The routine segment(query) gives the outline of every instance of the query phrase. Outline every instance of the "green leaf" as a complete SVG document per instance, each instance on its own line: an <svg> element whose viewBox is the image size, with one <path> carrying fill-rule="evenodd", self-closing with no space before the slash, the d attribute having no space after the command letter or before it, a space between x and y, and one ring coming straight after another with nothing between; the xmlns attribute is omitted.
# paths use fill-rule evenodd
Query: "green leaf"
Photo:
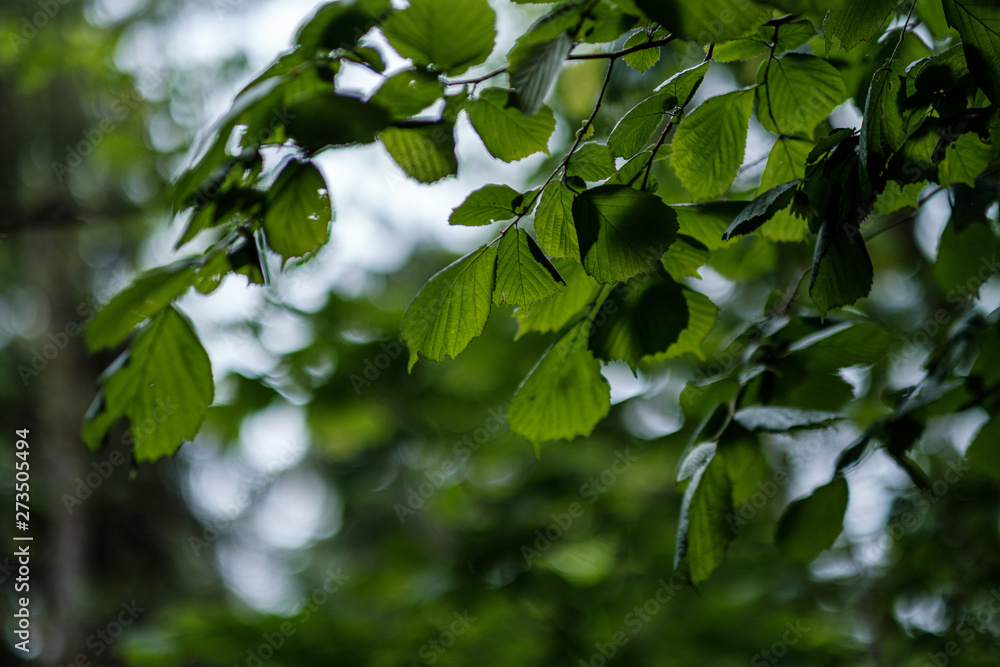
<svg viewBox="0 0 1000 667"><path fill-rule="evenodd" d="M493 87L482 92L478 98L468 102L467 109L470 121L489 152L495 157L506 162L517 161L535 153L542 152L548 155L547 143L555 128L555 118L550 108L544 107L535 115L527 116L517 108L508 105L510 91Z"/></svg>
<svg viewBox="0 0 1000 667"><path fill-rule="evenodd" d="M608 139L608 145L616 156L629 158L640 152L663 121L666 114L687 101L689 96L697 89L709 68L707 62L680 72L673 76L657 89L656 93L631 109L616 125Z"/></svg>
<svg viewBox="0 0 1000 667"><path fill-rule="evenodd" d="M719 312L712 300L706 296L685 287L683 291L688 313L688 322L686 327L681 333L678 339L663 353L654 355L650 360L654 362L679 357L685 354L691 354L702 361L706 358L702 347L705 340L715 325Z"/></svg>
<svg viewBox="0 0 1000 667"><path fill-rule="evenodd" d="M371 101L386 109L393 119L399 120L408 118L422 111L444 96L442 83L437 76L423 70L406 70L384 80L372 96Z"/></svg>
<svg viewBox="0 0 1000 667"><path fill-rule="evenodd" d="M834 9L827 15L823 23L823 30L828 54L836 38L844 50L850 50L863 42L867 42L880 33L887 18L897 3L897 0L847 0L840 8Z"/></svg>
<svg viewBox="0 0 1000 667"><path fill-rule="evenodd" d="M822 411L770 406L755 406L740 409L733 416L734 421L750 431L761 431L775 433L783 433L805 428L821 428L836 420L844 419L840 414Z"/></svg>
<svg viewBox="0 0 1000 667"><path fill-rule="evenodd" d="M737 3L727 0L702 0L698 2L692 2L652 0L635 0L635 4L645 12L647 16L660 24L672 34L681 39L712 43L734 39L752 33L770 17L772 11L748 0Z"/></svg>
<svg viewBox="0 0 1000 667"><path fill-rule="evenodd" d="M534 41L538 38L530 32L521 38L509 54L510 65L508 69L511 87L514 92L511 98L512 104L528 116L534 115L542 106L563 65L573 46L573 41L569 34L563 32L553 39L541 42Z"/></svg>
<svg viewBox="0 0 1000 667"><path fill-rule="evenodd" d="M744 156L748 126L753 104L753 91L736 91L708 99L687 116L676 132L673 141L673 165L682 184L695 200L704 200L716 197L724 193L735 179Z"/></svg>
<svg viewBox="0 0 1000 667"><path fill-rule="evenodd" d="M944 10L948 23L958 31L962 38L962 43L969 69L979 86L994 105L1000 106L1000 6L989 0L944 0Z"/></svg>
<svg viewBox="0 0 1000 667"><path fill-rule="evenodd" d="M806 160L806 164L809 165L816 163L822 156L837 148L843 141L854 135L854 130L850 128L840 128L832 131L827 135L817 140L816 144L809 153Z"/></svg>
<svg viewBox="0 0 1000 667"><path fill-rule="evenodd" d="M807 157L813 147L813 143L788 137L779 137L770 151L758 191L758 196L770 188L805 176ZM760 235L773 241L784 242L800 242L808 235L808 221L793 212L793 207L789 206L777 212L760 228Z"/></svg>
<svg viewBox="0 0 1000 667"><path fill-rule="evenodd" d="M696 239L711 251L717 250L733 244L723 240L723 234L735 217L739 215L746 206L746 202L738 201L718 201L701 204L684 204L672 206L678 218L681 233L692 237Z"/></svg>
<svg viewBox="0 0 1000 667"><path fill-rule="evenodd" d="M661 269L649 277L637 278L613 291L601 306L600 311L607 316L601 323L595 321L592 327L589 345L597 358L607 361L622 360L634 369L642 359L665 352L678 340L681 333L687 326L689 317L686 300L681 286Z"/></svg>
<svg viewBox="0 0 1000 667"><path fill-rule="evenodd" d="M574 152L567 166L566 177L576 176L586 181L592 182L607 179L615 173L615 157L607 145L596 143L587 143L580 146L578 150Z"/></svg>
<svg viewBox="0 0 1000 667"><path fill-rule="evenodd" d="M939 166L939 182L942 186L949 187L956 183L963 183L970 186L974 186L976 180L988 166L992 157L992 147L985 143L974 133L961 134L946 150L945 155Z"/></svg>
<svg viewBox="0 0 1000 667"><path fill-rule="evenodd" d="M528 306L535 302L552 296L560 291L565 282L556 269L527 232L516 227L502 238L499 245L496 272L496 285L493 292L493 302L497 305L510 304L520 306Z"/></svg>
<svg viewBox="0 0 1000 667"><path fill-rule="evenodd" d="M156 268L146 272L134 279L131 285L111 299L94 317L87 326L86 342L91 353L106 348L113 348L124 342L135 327L162 310L189 289L193 285L197 269L197 260L177 260L168 266Z"/></svg>
<svg viewBox="0 0 1000 667"><path fill-rule="evenodd" d="M103 439L111 426L124 416L130 422L130 432L135 444L134 454L137 461L150 461L174 454L180 445L196 435L213 399L214 387L209 359L187 320L172 306L159 312L136 336L123 363L117 362L103 378L103 412L88 416L93 417L84 426L84 436L91 449Z"/></svg>
<svg viewBox="0 0 1000 667"><path fill-rule="evenodd" d="M386 149L398 166L409 176L422 183L432 183L456 174L458 165L455 153L455 144L452 124L448 122L418 123L386 128L379 136Z"/></svg>
<svg viewBox="0 0 1000 667"><path fill-rule="evenodd" d="M578 194L563 181L551 181L544 189L534 216L534 225L539 245L550 257L579 257L579 247L576 228L573 222L573 202Z"/></svg>
<svg viewBox="0 0 1000 667"><path fill-rule="evenodd" d="M353 46L361 35L373 25L379 12L389 9L388 1L370 2L341 1L328 3L320 7L298 32L294 41L301 46L306 58L310 58L318 52L327 53L331 50Z"/></svg>
<svg viewBox="0 0 1000 667"><path fill-rule="evenodd" d="M838 476L827 484L818 488L810 495L791 503L780 520L775 537L777 548L791 558L802 561L810 561L834 544L842 529L849 498L848 484L844 477Z"/></svg>
<svg viewBox="0 0 1000 667"><path fill-rule="evenodd" d="M626 64L640 73L644 73L655 65L659 61L661 54L661 47L656 47L639 50L624 56ZM645 29L635 33L627 39L623 46L626 49L641 45L652 41Z"/></svg>
<svg viewBox="0 0 1000 667"><path fill-rule="evenodd" d="M412 0L407 8L393 14L382 28L387 39L400 55L411 59L417 66L430 66L449 75L457 75L476 65L483 63L494 49L496 14L486 0Z"/></svg>
<svg viewBox="0 0 1000 667"><path fill-rule="evenodd" d="M1000 482L1000 416L994 415L979 431L966 452L966 456L973 467L980 472L986 474L996 482Z"/></svg>
<svg viewBox="0 0 1000 667"><path fill-rule="evenodd" d="M570 322L574 316L583 316L583 310L597 295L600 285L584 271L582 266L577 260L555 260L554 264L565 281L566 287L554 296L531 305L530 309L519 308L514 311L514 315L520 324L516 339L531 331L544 332L557 331Z"/></svg>
<svg viewBox="0 0 1000 667"><path fill-rule="evenodd" d="M310 162L290 162L282 171L268 193L268 200L264 218L264 227L268 246L282 256L285 260L315 252L328 242L333 214L326 182L319 170Z"/></svg>
<svg viewBox="0 0 1000 667"><path fill-rule="evenodd" d="M813 299L822 315L833 308L849 305L868 295L873 282L873 267L862 237L856 226L826 220L820 228L815 249L813 266L809 289Z"/></svg>
<svg viewBox="0 0 1000 667"><path fill-rule="evenodd" d="M485 246L457 260L430 278L407 308L401 327L403 339L410 348L409 370L414 366L420 355L438 362L446 356L456 357L471 341L482 333L488 320L495 281L497 251L491 246Z"/></svg>
<svg viewBox="0 0 1000 667"><path fill-rule="evenodd" d="M323 90L297 96L286 105L285 114L288 119L286 125L288 135L300 146L312 152L317 152L328 146L372 143L380 131L387 127L390 121L389 113L379 105L367 103L355 98L338 94L330 90Z"/></svg>
<svg viewBox="0 0 1000 667"><path fill-rule="evenodd" d="M880 175L890 154L901 146L905 137L904 123L899 102L905 91L905 84L897 73L888 69L879 69L874 75L868 92L860 134L860 165L867 179L863 179L863 185L870 182L877 186L881 183Z"/></svg>
<svg viewBox="0 0 1000 667"><path fill-rule="evenodd" d="M685 277L700 277L698 270L708 262L710 254L707 247L695 238L683 234L678 236L678 239L661 258L661 264L664 268L673 278L678 280Z"/></svg>
<svg viewBox="0 0 1000 667"><path fill-rule="evenodd" d="M683 498L677 533L677 544L675 552L675 569L689 577L692 584L696 585L708 579L713 571L724 561L729 545L734 536L727 518L733 512L732 495L732 485L723 456L717 450L704 466L697 469L693 474Z"/></svg>
<svg viewBox="0 0 1000 667"><path fill-rule="evenodd" d="M770 219L778 212L785 208L791 203L795 189L801 181L795 180L774 187L750 202L733 221L722 236L725 241L736 235L745 235L756 231L762 224Z"/></svg>
<svg viewBox="0 0 1000 667"><path fill-rule="evenodd" d="M601 366L586 347L589 323L583 322L572 329L548 350L518 389L508 411L508 423L513 431L524 436L534 443L559 439L571 439L580 435L589 435L598 422L606 416L610 409L610 386L601 373Z"/></svg>
<svg viewBox="0 0 1000 667"><path fill-rule="evenodd" d="M884 359L893 341L892 336L881 326L873 322L852 323L848 322L824 330L795 342L789 348L789 353L794 353L808 370L815 372L835 372L839 369L857 365L872 365Z"/></svg>
<svg viewBox="0 0 1000 667"><path fill-rule="evenodd" d="M823 59L807 54L792 53L785 56L767 61L762 65L763 85L758 91L758 119L767 131L779 134L811 133L848 94L843 78L837 69Z"/></svg>
<svg viewBox="0 0 1000 667"><path fill-rule="evenodd" d="M678 229L677 216L659 197L621 185L604 185L588 190L577 197L573 204L573 216L579 241L582 263L589 274L602 283L624 282L637 275L650 272L656 267L663 254L675 240Z"/></svg>
<svg viewBox="0 0 1000 667"><path fill-rule="evenodd" d="M937 258L934 267L934 274L943 291L951 297L977 294L981 285L996 272L995 256L997 249L997 239L987 223L972 223L957 231L953 221L945 227L940 239Z"/></svg>
<svg viewBox="0 0 1000 667"><path fill-rule="evenodd" d="M515 218L518 202L522 195L508 186L500 184L488 184L470 194L463 203L454 209L449 219L449 225L478 226L487 225L497 221L509 220Z"/></svg>

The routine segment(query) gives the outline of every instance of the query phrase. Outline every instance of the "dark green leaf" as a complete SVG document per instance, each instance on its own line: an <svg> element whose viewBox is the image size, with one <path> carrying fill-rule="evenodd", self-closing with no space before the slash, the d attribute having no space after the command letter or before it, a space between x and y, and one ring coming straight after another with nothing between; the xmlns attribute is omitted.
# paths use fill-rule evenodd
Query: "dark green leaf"
<svg viewBox="0 0 1000 667"><path fill-rule="evenodd" d="M600 181L608 178L615 173L615 158L608 146L597 143L587 143L580 146L578 150L574 153L567 166L566 175L579 177L585 181Z"/></svg>
<svg viewBox="0 0 1000 667"><path fill-rule="evenodd" d="M290 162L283 170L269 191L267 206L264 217L264 227L268 246L282 256L285 260L315 252L329 241L330 227L333 215L327 186L324 177L311 162Z"/></svg>
<svg viewBox="0 0 1000 667"><path fill-rule="evenodd" d="M818 488L810 495L791 503L781 518L775 537L776 545L786 555L797 560L810 561L832 546L841 532L849 497L848 485L845 478L839 476L827 484Z"/></svg>
<svg viewBox="0 0 1000 667"><path fill-rule="evenodd" d="M552 39L542 42L532 41L536 39L530 32L519 40L509 55L510 65L508 71L513 92L511 103L528 116L534 115L542 106L563 65L573 46L573 39L565 32Z"/></svg>
<svg viewBox="0 0 1000 667"><path fill-rule="evenodd" d="M756 231L761 225L790 204L796 188L801 181L795 180L774 187L750 202L733 221L722 236L725 241L736 235L745 235Z"/></svg>
<svg viewBox="0 0 1000 667"><path fill-rule="evenodd" d="M821 226L817 240L809 290L814 301L822 314L833 308L849 305L868 295L873 282L873 266L858 227L827 220Z"/></svg>
<svg viewBox="0 0 1000 667"><path fill-rule="evenodd" d="M841 7L833 10L826 17L823 24L827 54L836 39L844 50L849 50L862 43L870 40L879 33L887 18L897 3L897 0L846 0Z"/></svg>
<svg viewBox="0 0 1000 667"><path fill-rule="evenodd" d="M542 332L557 331L570 322L574 316L582 317L584 308L595 298L600 285L584 271L582 265L576 260L556 260L554 264L566 283L565 288L556 295L533 304L529 309L519 308L513 312L519 323L516 339L531 331Z"/></svg>
<svg viewBox="0 0 1000 667"><path fill-rule="evenodd" d="M438 77L423 70L406 70L384 80L372 96L371 101L388 110L393 118L399 120L408 118L427 108L443 96L443 86Z"/></svg>
<svg viewBox="0 0 1000 667"><path fill-rule="evenodd" d="M970 70L978 85L994 105L1000 106L1000 5L989 0L944 0L944 10L948 23L958 31L962 38L962 44Z"/></svg>
<svg viewBox="0 0 1000 667"><path fill-rule="evenodd" d="M588 273L604 284L626 281L635 276L655 269L661 256L675 240L678 227L676 214L657 196L620 185L605 185L591 189L578 196L573 203L573 216L579 241L582 262Z"/></svg>

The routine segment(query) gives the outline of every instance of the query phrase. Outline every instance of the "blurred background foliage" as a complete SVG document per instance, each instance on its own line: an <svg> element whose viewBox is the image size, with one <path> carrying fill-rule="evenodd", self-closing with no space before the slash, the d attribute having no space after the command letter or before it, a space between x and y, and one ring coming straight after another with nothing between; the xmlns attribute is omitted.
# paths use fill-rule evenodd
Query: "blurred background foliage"
<svg viewBox="0 0 1000 667"><path fill-rule="evenodd" d="M502 425L505 406L548 342L530 333L512 347L517 321L497 316L457 361L418 364L410 375L396 333L406 305L428 276L477 239L444 229L448 211L485 177L523 184L551 171L561 154L502 167L471 147L460 179L428 188L402 183L386 156L369 146L330 161L328 179L339 209L331 249L260 288L235 275L212 297L191 296L182 301L212 355L218 393L202 434L172 459L135 466L121 429L105 451L89 455L77 435L96 377L112 357L85 354L78 327L138 270L165 262L181 228L171 220L163 195L199 135L246 82L286 44L312 3L162 0L58 2L7 0L0 10L0 277L0 394L4 440L17 428L31 429L34 664L165 665L594 665L842 665L996 664L999 621L988 605L1000 597L999 507L994 486L963 464L962 454L987 414L958 400L929 416L917 458L933 481L961 472L943 493L921 496L881 450L852 477L847 527L834 547L809 566L783 558L772 545L775 522L788 503L827 479L838 453L859 435L853 424L762 439L769 466L748 475L741 529L724 565L696 591L671 578L681 496L674 478L701 403L680 407L680 390L697 369L688 359L647 367L634 379L625 367L611 366L614 407L591 437L534 448ZM722 358L737 336L794 290L813 250L752 236L713 256L703 287L724 308L706 346ZM901 335L947 304L929 262L947 209L939 205L924 219L894 227L869 244L878 277L867 311ZM909 360L844 378L800 368L779 385L791 404L809 407L811 395L839 395L860 424L887 413L885 397L910 382L943 330ZM564 69L551 102L560 121L560 147L592 109L604 68L585 61ZM644 95L637 73L618 68L596 130L604 133ZM874 43L842 54L859 107L882 45ZM19 661L11 647L11 524L3 522L6 664ZM738 185L752 191L768 149L763 131L755 129ZM649 76L660 81L699 57L672 43ZM785 346L820 325L808 311L774 339ZM529 23L531 11L502 11L501 44ZM725 70L729 86L753 83L757 62L733 62ZM658 191L669 203L688 199L669 170L663 170ZM0 459L2 502L13 504L13 459ZM973 307L987 313L1000 302L1000 291L991 279ZM143 609L128 627L116 629L123 603Z"/></svg>

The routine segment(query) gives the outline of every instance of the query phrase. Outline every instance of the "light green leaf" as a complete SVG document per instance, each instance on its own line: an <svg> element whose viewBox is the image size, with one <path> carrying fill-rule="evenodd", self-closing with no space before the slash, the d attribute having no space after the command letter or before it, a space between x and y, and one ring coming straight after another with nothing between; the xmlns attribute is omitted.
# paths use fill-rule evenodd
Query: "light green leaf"
<svg viewBox="0 0 1000 667"><path fill-rule="evenodd" d="M848 484L844 477L838 476L827 484L818 488L810 495L791 503L780 520L775 537L776 546L786 555L799 561L810 561L832 546L841 532L849 498Z"/></svg>
<svg viewBox="0 0 1000 667"><path fill-rule="evenodd" d="M826 50L828 54L836 38L843 50L850 50L863 42L867 42L879 34L887 18L897 3L897 0L846 0L840 8L834 9L825 17L823 27L826 43Z"/></svg>
<svg viewBox="0 0 1000 667"><path fill-rule="evenodd" d="M311 162L291 162L285 167L268 193L268 202L264 217L264 227L268 246L285 259L302 256L314 252L327 243L330 237L330 226L333 214L325 178Z"/></svg>
<svg viewBox="0 0 1000 667"><path fill-rule="evenodd" d="M371 97L371 101L388 110L393 119L399 120L408 118L427 108L444 95L443 86L438 77L423 70L407 70L391 76L383 82Z"/></svg>
<svg viewBox="0 0 1000 667"><path fill-rule="evenodd" d="M661 54L661 47L642 49L626 55L624 59L627 65L640 73L644 73L655 65L659 61ZM626 49L650 42L648 33L644 30L635 33L628 38L622 47Z"/></svg>
<svg viewBox="0 0 1000 667"><path fill-rule="evenodd" d="M778 212L785 208L791 203L795 189L801 181L795 180L774 187L750 202L733 221L723 235L723 240L728 240L737 235L745 235L755 231Z"/></svg>
<svg viewBox="0 0 1000 667"><path fill-rule="evenodd" d="M758 90L758 105L757 118L767 131L779 134L811 133L848 94L843 78L837 69L823 59L807 54L791 53L782 57L766 61L761 67L763 85Z"/></svg>
<svg viewBox="0 0 1000 667"><path fill-rule="evenodd" d="M463 203L454 209L449 219L449 224L453 225L472 226L488 225L494 222L513 219L517 215L516 210L519 200L524 196L508 186L500 184L488 184L470 194Z"/></svg>
<svg viewBox="0 0 1000 667"><path fill-rule="evenodd" d="M789 181L804 178L807 158L813 147L813 143L789 137L779 137L771 149L758 192L758 196L768 189ZM761 235L773 241L784 242L800 242L808 235L808 221L792 212L793 207L789 206L777 212L758 230Z"/></svg>
<svg viewBox="0 0 1000 667"><path fill-rule="evenodd" d="M957 29L962 38L962 43L969 69L979 86L994 105L1000 106L1000 5L990 0L944 0L944 9L948 24Z"/></svg>
<svg viewBox="0 0 1000 667"><path fill-rule="evenodd" d="M695 238L711 251L726 247L733 243L723 240L723 234L735 217L739 215L746 206L746 202L738 201L719 201L699 204L684 204L672 206L678 218L681 233Z"/></svg>
<svg viewBox="0 0 1000 667"><path fill-rule="evenodd" d="M601 311L607 315L602 323L595 322L591 331L589 346L597 358L607 361L622 360L634 369L645 358L664 353L678 340L681 333L687 326L689 317L686 300L681 286L661 270L648 277L636 278L613 291L601 306Z"/></svg>
<svg viewBox="0 0 1000 667"><path fill-rule="evenodd" d="M576 260L556 259L554 265L565 281L565 288L553 297L532 304L530 308L517 308L513 314L520 324L515 340L532 331L541 332L557 331L567 324L576 316L582 317L584 308L596 297L600 285L584 271L582 265Z"/></svg>
<svg viewBox="0 0 1000 667"><path fill-rule="evenodd" d="M530 117L538 112L542 106L563 65L573 46L573 41L569 34L561 33L553 39L539 42L536 36L529 32L520 38L509 54L509 69L510 85L514 92L511 98L513 105Z"/></svg>
<svg viewBox="0 0 1000 667"><path fill-rule="evenodd" d="M410 350L409 369L416 363L419 355L438 362L446 356L456 357L471 341L482 333L488 320L495 281L497 250L487 245L457 260L430 278L407 308L401 327L403 338Z"/></svg>
<svg viewBox="0 0 1000 667"><path fill-rule="evenodd" d="M92 448L102 440L112 425L123 417L129 420L136 461L150 461L174 454L180 445L196 435L215 394L209 358L187 320L172 306L159 312L137 335L124 359L117 362L103 378L103 411L96 414L84 427L84 435Z"/></svg>
<svg viewBox="0 0 1000 667"><path fill-rule="evenodd" d="M944 158L941 162L939 168L939 182L942 186L949 187L957 183L963 183L970 186L974 186L976 180L988 166L992 157L992 147L984 143L975 133L970 132L961 135L947 147Z"/></svg>
<svg viewBox="0 0 1000 667"><path fill-rule="evenodd" d="M598 422L606 416L610 409L610 386L601 373L601 366L586 347L589 323L583 322L572 329L548 350L518 389L508 411L508 423L513 431L524 436L534 443L559 439L571 439L580 435L589 435Z"/></svg>
<svg viewBox="0 0 1000 667"><path fill-rule="evenodd" d="M572 213L573 203L577 193L562 181L551 181L544 189L535 214L534 225L539 245L550 257L579 257L579 246Z"/></svg>
<svg viewBox="0 0 1000 667"><path fill-rule="evenodd" d="M133 280L131 285L111 299L94 317L87 326L86 341L88 348L93 352L106 348L113 348L124 342L135 327L162 310L189 289L193 285L197 269L197 260L186 259L145 272Z"/></svg>
<svg viewBox="0 0 1000 667"><path fill-rule="evenodd" d="M702 348L704 342L716 323L719 311L711 300L707 296L684 287L683 291L688 311L688 324L679 337L664 353L655 355L649 360L658 361L679 357L689 353L701 360L705 360L705 354Z"/></svg>
<svg viewBox="0 0 1000 667"><path fill-rule="evenodd" d="M678 229L677 216L659 197L621 185L604 185L588 190L577 197L573 204L573 215L579 240L582 263L589 274L605 284L626 281L635 276L655 270L661 256L675 240Z"/></svg>
<svg viewBox="0 0 1000 667"><path fill-rule="evenodd" d="M695 200L704 200L716 197L724 193L735 179L744 156L748 126L753 104L753 92L744 90L713 97L707 100L687 116L676 132L673 141L673 165L681 182Z"/></svg>
<svg viewBox="0 0 1000 667"><path fill-rule="evenodd" d="M775 433L783 433L805 428L821 428L827 426L830 422L844 418L836 413L823 411L771 406L754 406L740 409L733 415L733 419L749 431L761 431Z"/></svg>
<svg viewBox="0 0 1000 667"><path fill-rule="evenodd" d="M457 173L457 158L455 154L453 127L448 121L435 123L418 123L386 128L379 136L383 144L393 159L407 175L422 183L432 183Z"/></svg>
<svg viewBox="0 0 1000 667"><path fill-rule="evenodd" d="M555 128L555 118L550 108L544 107L535 115L527 116L515 107L508 106L510 91L493 87L482 92L478 98L468 102L467 109L470 121L489 152L495 157L506 162L516 161L535 153L542 152L548 155L547 143Z"/></svg>
<svg viewBox="0 0 1000 667"><path fill-rule="evenodd" d="M574 153L567 166L566 177L575 176L591 182L607 179L615 173L615 157L607 145L596 143L587 143L580 146L578 150Z"/></svg>
<svg viewBox="0 0 1000 667"><path fill-rule="evenodd" d="M608 139L608 145L616 156L630 158L641 151L664 120L665 115L684 103L700 84L709 68L707 62L680 72L673 76L657 89L656 93L631 109L616 125Z"/></svg>
<svg viewBox="0 0 1000 667"><path fill-rule="evenodd" d="M736 4L729 0L702 0L698 2L677 1L665 2L661 0L636 0L635 4L651 18L680 39L704 42L720 42L737 38L752 33L770 17L771 10L748 0Z"/></svg>
<svg viewBox="0 0 1000 667"><path fill-rule="evenodd" d="M997 239L987 223L981 222L970 223L958 231L953 221L945 227L940 239L936 261L934 267L934 274L943 291L951 297L978 294L979 288L995 271L996 264L994 260L997 249Z"/></svg>
<svg viewBox="0 0 1000 667"><path fill-rule="evenodd" d="M493 302L497 305L510 304L520 306L529 306L535 302L552 296L561 290L565 282L556 269L531 237L522 229L516 228L508 232L501 240L499 246L496 273L496 284L493 294Z"/></svg>
<svg viewBox="0 0 1000 667"><path fill-rule="evenodd" d="M678 280L685 277L700 277L698 270L708 262L710 254L706 246L693 237L681 234L678 239L661 258L661 264L673 278Z"/></svg>
<svg viewBox="0 0 1000 667"><path fill-rule="evenodd" d="M449 75L457 75L476 65L483 63L494 49L496 14L486 0L412 0L407 8L392 15L382 28L387 39L400 55L411 59L417 66L431 66Z"/></svg>
<svg viewBox="0 0 1000 667"><path fill-rule="evenodd" d="M892 336L881 326L873 322L852 323L848 322L824 330L795 342L789 348L789 353L794 353L808 370L815 372L834 372L842 368L857 365L872 365L884 359L893 340Z"/></svg>

